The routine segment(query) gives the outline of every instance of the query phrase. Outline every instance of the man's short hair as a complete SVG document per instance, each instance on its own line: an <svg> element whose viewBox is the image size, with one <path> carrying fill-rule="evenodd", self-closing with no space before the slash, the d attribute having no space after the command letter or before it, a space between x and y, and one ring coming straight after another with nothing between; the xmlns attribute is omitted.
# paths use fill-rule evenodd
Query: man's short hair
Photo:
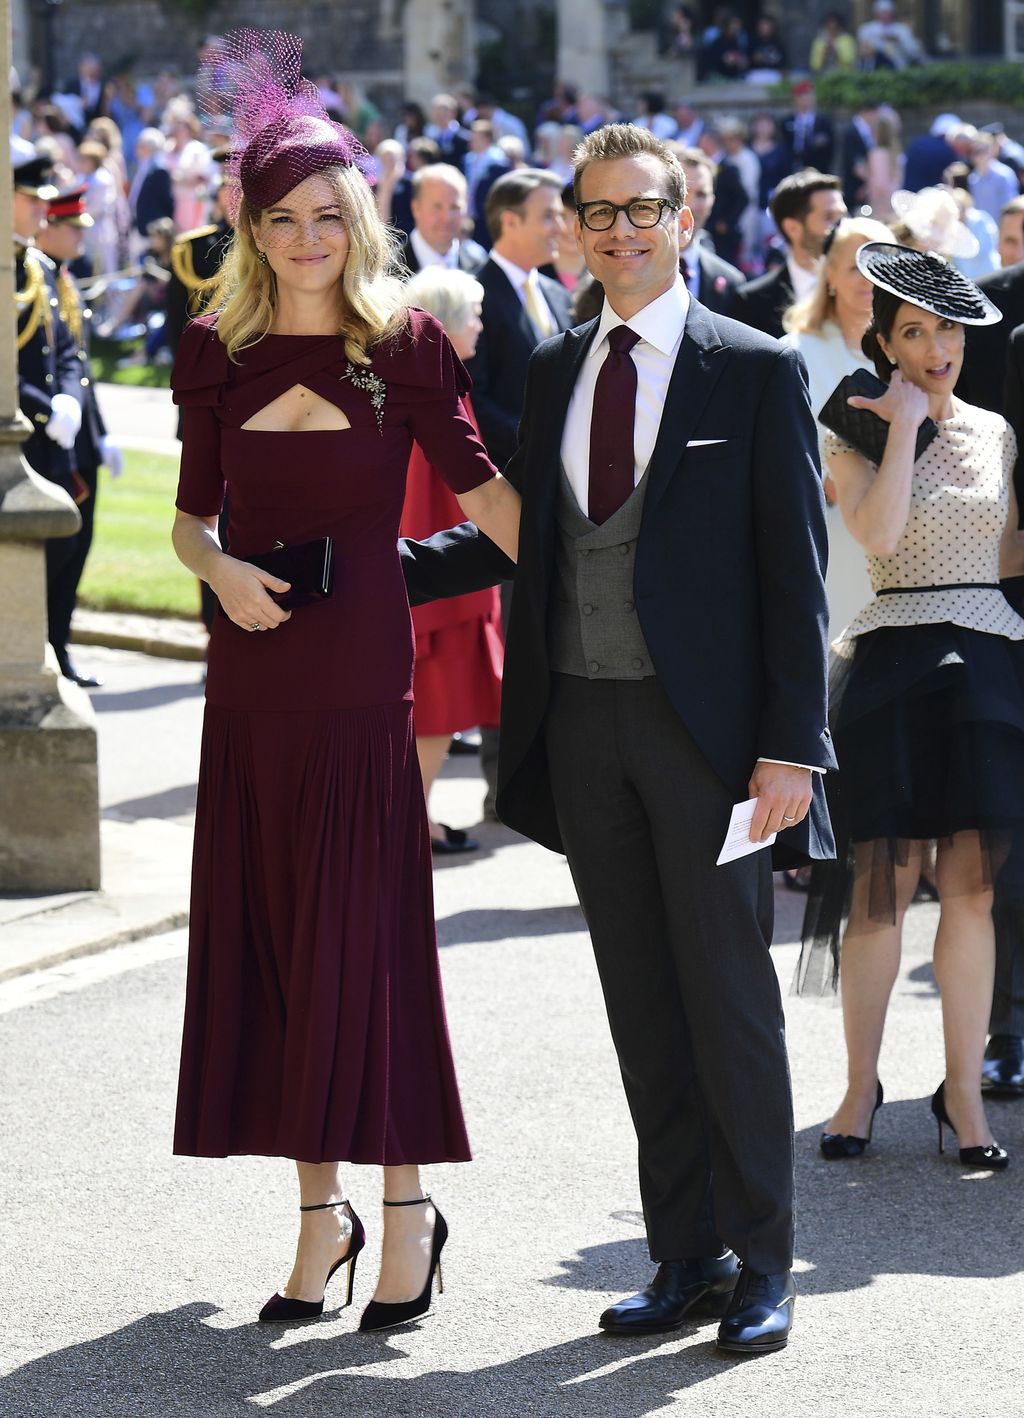
<svg viewBox="0 0 1024 1418"><path fill-rule="evenodd" d="M805 169L783 178L776 188L770 204L771 215L781 233L783 220L792 219L802 222L806 219L815 193L822 191L842 191L842 180L836 175L822 173L814 169Z"/></svg>
<svg viewBox="0 0 1024 1418"><path fill-rule="evenodd" d="M1024 194L1013 198L1002 207L999 214L999 218L1000 224L1004 217L1020 215L1024 217Z"/></svg>
<svg viewBox="0 0 1024 1418"><path fill-rule="evenodd" d="M689 147L674 141L669 141L667 145L677 158L685 171L687 167L701 169L707 172L713 184L718 174L718 164L698 147Z"/></svg>
<svg viewBox="0 0 1024 1418"><path fill-rule="evenodd" d="M679 161L666 143L647 130L631 124L616 123L605 125L586 136L573 155L573 182L576 201L580 201L581 175L591 163L652 156L662 164L665 170L666 198L681 207L686 201L686 178Z"/></svg>
<svg viewBox="0 0 1024 1418"><path fill-rule="evenodd" d="M561 194L562 182L558 175L550 171L539 169L523 168L503 174L490 188L485 201L485 217L489 233L493 242L497 242L501 237L503 228L502 213L515 211L521 215L523 206L533 192L542 187L546 186Z"/></svg>
<svg viewBox="0 0 1024 1418"><path fill-rule="evenodd" d="M412 178L412 199L415 200L420 197L423 184L432 180L445 182L457 188L465 195L467 191L467 182L463 173L451 164L443 163L431 163L416 170Z"/></svg>

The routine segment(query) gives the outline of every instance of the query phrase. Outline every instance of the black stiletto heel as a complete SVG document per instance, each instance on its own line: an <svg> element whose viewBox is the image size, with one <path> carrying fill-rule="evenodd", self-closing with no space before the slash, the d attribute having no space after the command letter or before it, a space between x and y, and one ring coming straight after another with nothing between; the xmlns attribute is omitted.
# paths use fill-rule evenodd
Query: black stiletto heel
<svg viewBox="0 0 1024 1418"><path fill-rule="evenodd" d="M994 1170L1002 1170L1007 1168L1009 1164L1008 1152L994 1142L988 1146L977 1146L958 1149L959 1159L963 1165L982 1167ZM945 1153L945 1139L944 1134L947 1127L956 1135L956 1130L948 1115L945 1103L945 1079L937 1089L931 1100L931 1109L938 1126L938 1149L940 1154Z"/></svg>
<svg viewBox="0 0 1024 1418"><path fill-rule="evenodd" d="M819 1144L822 1155L828 1160L843 1160L861 1156L871 1140L875 1115L884 1101L883 1085L878 1080L876 1101L871 1117L867 1137L863 1138L853 1135L835 1134L823 1132Z"/></svg>
<svg viewBox="0 0 1024 1418"><path fill-rule="evenodd" d="M348 1200L339 1201L300 1206L300 1212L308 1212L328 1209L334 1207L346 1207L351 1221L352 1229L346 1253L331 1266L324 1283L324 1290L339 1267L348 1264L347 1298L342 1308L350 1306L352 1302L356 1261L365 1244L365 1229ZM290 1322L314 1318L323 1314L324 1298L317 1302L309 1302L291 1298L275 1293L259 1313L259 1321L263 1323Z"/></svg>
<svg viewBox="0 0 1024 1418"><path fill-rule="evenodd" d="M406 1302L392 1303L372 1301L365 1307L358 1329L363 1332L374 1331L406 1323L423 1315L430 1307L434 1275L437 1275L439 1293L443 1293L443 1279L441 1265L441 1253L448 1237L448 1229L444 1217L435 1205L435 1223L432 1244L430 1267L424 1288L418 1297ZM405 1206L431 1203L431 1199L428 1193L420 1198L407 1201L384 1201L383 1206Z"/></svg>

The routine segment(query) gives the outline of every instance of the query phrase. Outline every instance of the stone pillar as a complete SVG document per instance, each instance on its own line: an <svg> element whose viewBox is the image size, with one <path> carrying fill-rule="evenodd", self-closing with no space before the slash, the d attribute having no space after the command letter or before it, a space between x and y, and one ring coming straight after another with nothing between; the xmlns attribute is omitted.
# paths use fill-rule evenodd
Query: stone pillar
<svg viewBox="0 0 1024 1418"><path fill-rule="evenodd" d="M581 93L597 96L610 96L613 85L612 58L615 48L625 37L630 30L628 0L558 0L557 78L575 85Z"/></svg>
<svg viewBox="0 0 1024 1418"><path fill-rule="evenodd" d="M77 507L62 489L35 474L19 452L31 429L17 405L17 366L15 332L12 185L9 149L0 144L0 310L8 313L0 325L0 890L51 892L99 888L100 854L96 730L93 708L82 690L58 674L46 631L45 540L76 533L81 523ZM6 5L0 23L0 73L6 74L10 61L10 10ZM10 130L10 105L6 85L0 92L0 131Z"/></svg>
<svg viewBox="0 0 1024 1418"><path fill-rule="evenodd" d="M428 107L433 96L440 92L453 92L456 88L474 81L476 65L476 39L474 6L470 0L407 0L402 17L404 56L404 89L406 97Z"/></svg>

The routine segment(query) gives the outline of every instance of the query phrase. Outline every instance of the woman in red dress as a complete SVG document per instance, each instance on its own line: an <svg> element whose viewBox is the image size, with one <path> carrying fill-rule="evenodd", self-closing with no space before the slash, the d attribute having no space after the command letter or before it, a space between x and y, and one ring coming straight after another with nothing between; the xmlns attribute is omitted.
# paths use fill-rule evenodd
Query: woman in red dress
<svg viewBox="0 0 1024 1418"><path fill-rule="evenodd" d="M412 612L416 646L414 678L416 745L427 803L432 850L436 853L466 852L478 846L464 831L434 821L430 812L430 789L444 761L453 734L477 726L498 726L503 652L499 590L488 589L415 607ZM480 309L484 288L466 272L435 265L419 272L405 285L406 304L426 310L441 322L459 359L471 359L481 330ZM461 508L442 475L416 444L411 456L400 535L421 540L462 520ZM476 427L475 418L467 396L463 406Z"/></svg>
<svg viewBox="0 0 1024 1418"><path fill-rule="evenodd" d="M266 1321L319 1315L327 1279L348 1262L349 1280L365 1235L342 1186L340 1161L384 1165L382 1272L361 1328L398 1323L426 1311L447 1227L420 1187L418 1164L469 1159L444 1016L433 919L429 839L412 729L412 631L396 539L413 441L443 470L462 510L513 556L518 538L518 497L495 473L461 404L469 382L441 327L431 316L403 309L390 236L374 206L365 151L321 110L314 88L300 79L300 41L242 30L218 58L215 95L233 94L239 211L215 312L185 330L174 372L175 397L183 409L182 460L173 543L182 562L214 589L221 606L211 637L196 827L188 978L174 1150L203 1157L252 1152L296 1159L302 1215L294 1270L260 1315ZM326 537L333 539L333 592L328 598L287 610L277 600L290 586L249 561L280 546L295 550ZM229 493L228 555L215 536L226 487Z"/></svg>

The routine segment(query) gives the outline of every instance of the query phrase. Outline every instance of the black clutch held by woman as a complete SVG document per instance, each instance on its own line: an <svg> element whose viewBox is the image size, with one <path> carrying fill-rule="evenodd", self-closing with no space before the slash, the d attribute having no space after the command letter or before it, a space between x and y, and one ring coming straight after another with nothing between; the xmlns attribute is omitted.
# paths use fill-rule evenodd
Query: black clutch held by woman
<svg viewBox="0 0 1024 1418"><path fill-rule="evenodd" d="M249 556L245 559L252 565L290 584L288 592L278 593L268 590L268 594L282 609L291 610L313 602L329 598L333 588L333 542L331 537L324 537L312 541L289 546L279 545L269 552Z"/></svg>
<svg viewBox="0 0 1024 1418"><path fill-rule="evenodd" d="M875 375L864 369L858 369L842 379L818 414L819 421L877 466L883 460L890 424L871 410L850 406L847 400L852 396L876 399L884 394L887 386ZM926 416L918 430L915 453L915 462L938 434L937 424Z"/></svg>

